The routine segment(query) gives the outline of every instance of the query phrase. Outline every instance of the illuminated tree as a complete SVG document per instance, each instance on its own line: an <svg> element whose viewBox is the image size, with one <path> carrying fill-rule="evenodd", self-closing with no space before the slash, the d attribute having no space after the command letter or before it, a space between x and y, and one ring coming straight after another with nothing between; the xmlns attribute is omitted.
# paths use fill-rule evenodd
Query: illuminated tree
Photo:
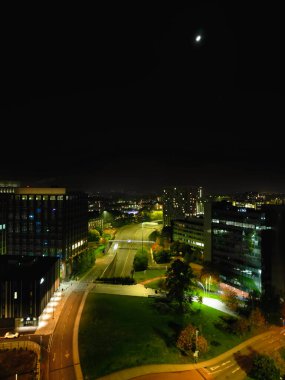
<svg viewBox="0 0 285 380"><path fill-rule="evenodd" d="M197 350L200 352L198 353L204 353L208 351L208 344L206 339L202 336L197 333L197 328L190 324L186 327L186 328L182 330L179 336L176 344L179 349L183 351L188 353Z"/></svg>
<svg viewBox="0 0 285 380"><path fill-rule="evenodd" d="M237 310L239 305L239 301L236 294L233 290L229 289L225 289L221 297L222 301L226 304L227 307L233 311L235 311Z"/></svg>

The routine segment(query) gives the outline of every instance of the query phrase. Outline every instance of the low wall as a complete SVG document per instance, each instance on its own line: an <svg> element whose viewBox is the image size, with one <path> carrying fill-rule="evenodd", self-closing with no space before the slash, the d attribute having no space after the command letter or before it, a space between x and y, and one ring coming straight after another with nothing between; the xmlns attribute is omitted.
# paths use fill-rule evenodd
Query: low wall
<svg viewBox="0 0 285 380"><path fill-rule="evenodd" d="M32 341L25 341L19 340L17 341L9 341L1 342L0 345L0 350L11 350L16 349L18 350L22 348L22 349L27 350L25 349L35 352L37 355L37 365L36 372L37 370L36 379L40 380L40 361L41 349L40 345Z"/></svg>

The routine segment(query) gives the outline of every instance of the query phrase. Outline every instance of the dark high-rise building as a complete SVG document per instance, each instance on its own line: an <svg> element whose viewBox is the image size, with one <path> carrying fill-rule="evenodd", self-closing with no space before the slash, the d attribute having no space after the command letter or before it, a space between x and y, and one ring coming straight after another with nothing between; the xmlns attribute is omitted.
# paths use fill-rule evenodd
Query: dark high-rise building
<svg viewBox="0 0 285 380"><path fill-rule="evenodd" d="M5 213L6 208L6 204L5 199L1 199L1 196L0 198L0 255L6 254L6 211Z"/></svg>
<svg viewBox="0 0 285 380"><path fill-rule="evenodd" d="M2 223L6 229L6 253L10 255L51 256L62 258L62 275L65 276L65 269L69 272L70 265L73 257L79 254L87 248L88 224L88 206L87 195L81 192L71 192L64 188L25 188L17 187L10 193L0 193L0 201L2 205L2 213L4 213Z"/></svg>
<svg viewBox="0 0 285 380"><path fill-rule="evenodd" d="M163 216L164 226L171 226L171 220L178 219L185 219L192 216L197 214L197 204L202 196L202 187L170 187L163 190L162 198L163 210Z"/></svg>
<svg viewBox="0 0 285 380"><path fill-rule="evenodd" d="M55 257L39 257L8 255L0 255L0 325L4 327L14 327L26 325L36 326L38 323L38 319L54 292L59 287L59 272L60 270L59 259Z"/></svg>

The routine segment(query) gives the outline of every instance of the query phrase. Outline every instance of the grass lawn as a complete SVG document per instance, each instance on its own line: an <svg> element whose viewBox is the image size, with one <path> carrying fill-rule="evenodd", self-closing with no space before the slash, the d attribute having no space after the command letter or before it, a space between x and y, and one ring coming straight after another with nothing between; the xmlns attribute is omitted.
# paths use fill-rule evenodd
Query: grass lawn
<svg viewBox="0 0 285 380"><path fill-rule="evenodd" d="M210 298L221 300L221 296L218 294L209 292L205 293L204 291L199 288L195 288L195 294L196 292L200 295L199 296Z"/></svg>
<svg viewBox="0 0 285 380"><path fill-rule="evenodd" d="M177 335L184 324L191 323L198 327L202 335L206 337L210 346L210 351L205 355L201 357L201 361L217 355L238 344L244 339L231 335L222 329L218 329L214 325L224 313L206 306L193 303L193 312L184 317L173 312L161 314L151 305L156 301L150 298L121 296L89 293L80 323L79 338L79 348L81 364L84 376L88 375L89 378L96 378L121 369L152 363L160 364L167 363L185 363L194 362L192 357L182 355L175 345Z"/></svg>
<svg viewBox="0 0 285 380"><path fill-rule="evenodd" d="M148 269L150 270L135 272L134 275L134 279L135 279L137 283L143 282L143 281L151 279L156 277L165 276L166 272L166 270L164 269Z"/></svg>

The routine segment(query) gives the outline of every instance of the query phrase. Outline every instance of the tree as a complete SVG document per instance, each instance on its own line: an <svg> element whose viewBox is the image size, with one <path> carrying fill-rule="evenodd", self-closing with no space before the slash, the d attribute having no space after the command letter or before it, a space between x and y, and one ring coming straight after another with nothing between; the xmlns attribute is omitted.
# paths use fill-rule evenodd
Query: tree
<svg viewBox="0 0 285 380"><path fill-rule="evenodd" d="M159 238L161 234L160 233L158 230L156 230L152 232L149 236L149 240L157 242L157 241ZM158 243L153 243L156 244Z"/></svg>
<svg viewBox="0 0 285 380"><path fill-rule="evenodd" d="M199 303L201 309L201 305L203 304L203 298L200 294L197 298L198 303Z"/></svg>
<svg viewBox="0 0 285 380"><path fill-rule="evenodd" d="M168 269L166 273L166 287L168 291L168 297L173 301L177 301L179 304L180 310L183 310L183 304L185 300L185 292L191 292L193 285L192 280L194 276L191 267L189 266L179 259L176 259L171 265Z"/></svg>
<svg viewBox="0 0 285 380"><path fill-rule="evenodd" d="M261 312L259 308L256 308L251 311L251 312L248 319L251 327L258 327L256 328L264 327L266 322L264 315Z"/></svg>
<svg viewBox="0 0 285 380"><path fill-rule="evenodd" d="M179 349L187 353L196 351L197 349L200 353L204 353L208 351L208 344L206 339L202 336L199 334L198 336L198 331L196 327L190 324L186 327L186 328L182 330L179 336L176 344Z"/></svg>
<svg viewBox="0 0 285 380"><path fill-rule="evenodd" d="M249 292L248 297L245 302L246 302L246 308L248 312L249 312L260 305L260 293L258 290L254 289Z"/></svg>
<svg viewBox="0 0 285 380"><path fill-rule="evenodd" d="M276 366L274 360L270 357L266 355L263 355L259 354L254 357L252 368L249 375L254 379L259 380L279 380L280 378L280 371Z"/></svg>
<svg viewBox="0 0 285 380"><path fill-rule="evenodd" d="M179 349L183 351L189 352L190 351L194 351L195 349L196 330L197 330L193 325L189 324L186 328L182 330L179 336L176 344Z"/></svg>
<svg viewBox="0 0 285 380"><path fill-rule="evenodd" d="M156 263L169 263L170 259L170 254L169 252L162 249L154 252L153 251L153 256Z"/></svg>
<svg viewBox="0 0 285 380"><path fill-rule="evenodd" d="M88 241L93 242L98 242L100 238L100 234L98 230L96 229L90 229L88 233Z"/></svg>
<svg viewBox="0 0 285 380"><path fill-rule="evenodd" d="M233 323L233 327L232 329L235 334L242 335L249 331L250 325L249 326L249 321L245 318L239 318Z"/></svg>
<svg viewBox="0 0 285 380"><path fill-rule="evenodd" d="M225 289L221 297L223 302L225 303L227 307L233 311L236 311L239 305L239 301L236 294L233 290L229 289Z"/></svg>
<svg viewBox="0 0 285 380"><path fill-rule="evenodd" d="M138 250L135 256L133 264L133 267L135 271L142 271L147 269L148 265L148 255L146 251L144 250Z"/></svg>

